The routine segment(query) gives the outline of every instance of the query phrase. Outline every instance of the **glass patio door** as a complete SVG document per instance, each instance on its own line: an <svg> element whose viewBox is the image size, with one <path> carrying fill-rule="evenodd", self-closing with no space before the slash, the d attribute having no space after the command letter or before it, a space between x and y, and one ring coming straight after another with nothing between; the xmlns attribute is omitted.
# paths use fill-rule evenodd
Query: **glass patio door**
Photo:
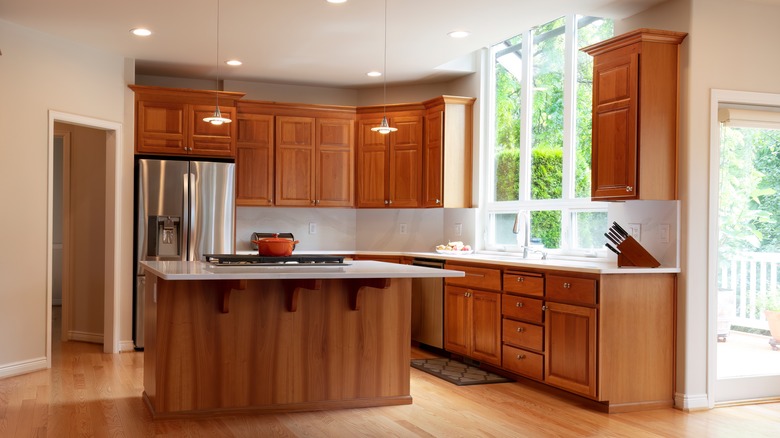
<svg viewBox="0 0 780 438"><path fill-rule="evenodd" d="M717 356L715 394L716 403L755 400L780 396L780 352L774 344L780 341L780 327L770 331L770 322L774 317L766 312L775 309L780 310L780 188L780 109L736 106L719 108L720 134L720 157L718 195Z"/></svg>

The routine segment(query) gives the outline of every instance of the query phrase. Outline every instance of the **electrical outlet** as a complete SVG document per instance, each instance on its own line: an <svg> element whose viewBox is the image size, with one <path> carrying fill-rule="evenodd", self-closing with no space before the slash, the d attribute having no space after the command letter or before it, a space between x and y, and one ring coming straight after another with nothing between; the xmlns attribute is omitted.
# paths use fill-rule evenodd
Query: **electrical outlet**
<svg viewBox="0 0 780 438"><path fill-rule="evenodd" d="M455 235L457 236L461 236L462 234L462 224L460 223L456 223L455 226Z"/></svg>
<svg viewBox="0 0 780 438"><path fill-rule="evenodd" d="M405 223L401 223L399 226L399 234L407 234L408 229L407 228L407 224Z"/></svg>
<svg viewBox="0 0 780 438"><path fill-rule="evenodd" d="M309 223L309 234L316 234L317 232L317 224L312 222L313 223Z"/></svg>
<svg viewBox="0 0 780 438"><path fill-rule="evenodd" d="M629 223L628 225L629 227L628 233L637 241L641 241L641 224L639 223Z"/></svg>
<svg viewBox="0 0 780 438"><path fill-rule="evenodd" d="M659 237L660 243L667 244L670 242L670 225L668 224L660 224L659 227Z"/></svg>

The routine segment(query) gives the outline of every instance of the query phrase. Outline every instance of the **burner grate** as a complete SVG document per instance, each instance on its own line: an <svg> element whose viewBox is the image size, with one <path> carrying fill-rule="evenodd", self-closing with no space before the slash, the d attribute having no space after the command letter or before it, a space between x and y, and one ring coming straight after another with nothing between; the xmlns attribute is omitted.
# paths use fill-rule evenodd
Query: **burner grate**
<svg viewBox="0 0 780 438"><path fill-rule="evenodd" d="M331 265L336 264L344 264L344 257L331 255L306 254L294 255L283 257L252 255L230 254L204 254L205 261L216 265L270 265L303 264L327 264Z"/></svg>

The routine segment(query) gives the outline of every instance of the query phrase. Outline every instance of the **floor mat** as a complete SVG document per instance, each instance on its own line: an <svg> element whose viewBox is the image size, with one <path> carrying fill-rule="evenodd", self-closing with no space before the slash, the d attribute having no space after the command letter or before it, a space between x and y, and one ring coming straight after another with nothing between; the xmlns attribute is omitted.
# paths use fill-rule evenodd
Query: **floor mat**
<svg viewBox="0 0 780 438"><path fill-rule="evenodd" d="M512 380L451 359L440 358L434 359L415 359L411 360L411 366L415 368L440 378L449 382L460 386L481 384L511 382Z"/></svg>

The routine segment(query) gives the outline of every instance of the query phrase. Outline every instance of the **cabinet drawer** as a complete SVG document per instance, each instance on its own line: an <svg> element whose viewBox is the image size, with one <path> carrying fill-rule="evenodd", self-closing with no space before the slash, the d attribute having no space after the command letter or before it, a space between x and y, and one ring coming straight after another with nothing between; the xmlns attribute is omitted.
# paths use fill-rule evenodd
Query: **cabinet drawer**
<svg viewBox="0 0 780 438"><path fill-rule="evenodd" d="M507 370L512 372L538 380L543 380L543 371L544 355L531 352L513 347L508 345L503 345L503 358L502 367Z"/></svg>
<svg viewBox="0 0 780 438"><path fill-rule="evenodd" d="M539 299L530 298L508 294L502 294L502 313L504 316L542 324L543 321L543 302Z"/></svg>
<svg viewBox="0 0 780 438"><path fill-rule="evenodd" d="M503 279L505 292L512 292L542 297L544 294L544 278L542 274L509 271L504 274Z"/></svg>
<svg viewBox="0 0 780 438"><path fill-rule="evenodd" d="M549 301L555 301L588 305L595 305L597 288L596 284L596 280L581 278L552 275L548 275L546 283L546 299Z"/></svg>
<svg viewBox="0 0 780 438"><path fill-rule="evenodd" d="M447 278L447 284L494 290L501 291L501 271L497 269L485 268L471 266L446 264L445 269L461 271L465 272L465 277Z"/></svg>
<svg viewBox="0 0 780 438"><path fill-rule="evenodd" d="M543 351L543 346L544 342L543 335L543 327L531 324L504 318L503 321L503 342L509 344L538 351Z"/></svg>

